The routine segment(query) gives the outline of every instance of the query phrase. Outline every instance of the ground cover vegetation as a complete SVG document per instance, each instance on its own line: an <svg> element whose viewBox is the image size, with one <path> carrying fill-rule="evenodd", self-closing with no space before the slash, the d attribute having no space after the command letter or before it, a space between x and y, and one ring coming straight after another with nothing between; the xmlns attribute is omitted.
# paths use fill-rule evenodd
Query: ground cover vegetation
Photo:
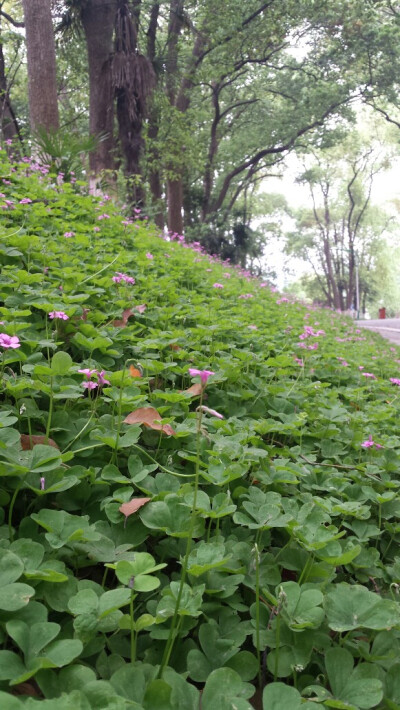
<svg viewBox="0 0 400 710"><path fill-rule="evenodd" d="M399 498L399 351L376 336L364 332L333 310L314 309L287 299L265 283L202 252L200 245L161 236L140 211L129 219L107 197L89 197L85 182L64 182L62 176L28 158L11 164L1 150L0 346L1 360L0 438L0 705L7 710L37 707L65 709L226 710L333 707L350 710L400 707Z"/></svg>

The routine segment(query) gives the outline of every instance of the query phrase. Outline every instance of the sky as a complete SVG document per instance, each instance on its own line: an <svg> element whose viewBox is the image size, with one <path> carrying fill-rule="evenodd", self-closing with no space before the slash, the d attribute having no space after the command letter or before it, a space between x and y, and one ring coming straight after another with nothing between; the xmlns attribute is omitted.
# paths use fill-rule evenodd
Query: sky
<svg viewBox="0 0 400 710"><path fill-rule="evenodd" d="M268 269L273 269L277 274L276 285L281 292L291 283L298 280L304 273L311 273L311 267L301 260L290 258L284 253L282 243L278 241L273 241L265 248L263 261ZM297 208L307 204L311 205L308 187L295 182L296 176L301 170L301 166L294 155L288 156L287 165L282 178L266 178L261 191L269 193L280 193L284 195L291 206ZM390 201L400 198L400 157L393 162L389 170L375 176L372 191L371 202L382 207L393 213L394 208ZM288 217L287 228L290 229L290 221Z"/></svg>

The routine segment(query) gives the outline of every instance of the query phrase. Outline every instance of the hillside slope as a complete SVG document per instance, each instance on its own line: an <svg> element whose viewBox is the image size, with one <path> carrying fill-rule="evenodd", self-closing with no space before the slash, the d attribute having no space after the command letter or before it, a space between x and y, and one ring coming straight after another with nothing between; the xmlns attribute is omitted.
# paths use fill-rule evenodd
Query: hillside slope
<svg viewBox="0 0 400 710"><path fill-rule="evenodd" d="M139 212L135 221L122 216L111 200L88 197L85 184L69 185L28 160L11 166L1 151L0 340L2 383L0 410L0 621L4 649L0 651L0 700L4 709L43 707L95 709L198 710L230 709L265 708L399 708L400 583L399 534L399 351L335 313L292 303L249 275L202 254L198 245L162 238Z"/></svg>

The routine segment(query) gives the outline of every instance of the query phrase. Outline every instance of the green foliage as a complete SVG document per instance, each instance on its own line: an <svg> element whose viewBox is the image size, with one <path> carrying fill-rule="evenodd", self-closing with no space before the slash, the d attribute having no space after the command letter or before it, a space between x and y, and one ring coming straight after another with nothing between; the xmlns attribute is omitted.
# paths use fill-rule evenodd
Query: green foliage
<svg viewBox="0 0 400 710"><path fill-rule="evenodd" d="M288 708L392 709L399 706L400 602L399 514L398 352L376 336L359 332L351 321L330 310L310 310L283 297L241 271L204 256L198 248L159 238L145 219L126 220L110 200L88 197L85 184L56 183L33 163L9 164L2 150L3 204L0 292L1 340L0 463L0 701L5 708L53 708L177 710L215 709ZM202 388L190 368L213 372Z"/></svg>

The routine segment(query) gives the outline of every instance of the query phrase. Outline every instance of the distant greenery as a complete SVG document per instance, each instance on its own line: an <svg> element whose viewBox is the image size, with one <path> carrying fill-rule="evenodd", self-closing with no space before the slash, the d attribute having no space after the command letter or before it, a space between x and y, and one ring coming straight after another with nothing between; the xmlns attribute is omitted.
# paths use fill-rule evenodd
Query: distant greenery
<svg viewBox="0 0 400 710"><path fill-rule="evenodd" d="M84 182L68 183L29 160L12 165L1 150L0 305L1 400L0 405L0 706L8 710L43 708L98 710L199 710L232 710L311 710L317 708L392 709L400 707L399 413L399 350L332 311L308 308L273 291L268 285L203 254L199 246L165 240L138 211L131 221L107 198L91 198Z"/></svg>

